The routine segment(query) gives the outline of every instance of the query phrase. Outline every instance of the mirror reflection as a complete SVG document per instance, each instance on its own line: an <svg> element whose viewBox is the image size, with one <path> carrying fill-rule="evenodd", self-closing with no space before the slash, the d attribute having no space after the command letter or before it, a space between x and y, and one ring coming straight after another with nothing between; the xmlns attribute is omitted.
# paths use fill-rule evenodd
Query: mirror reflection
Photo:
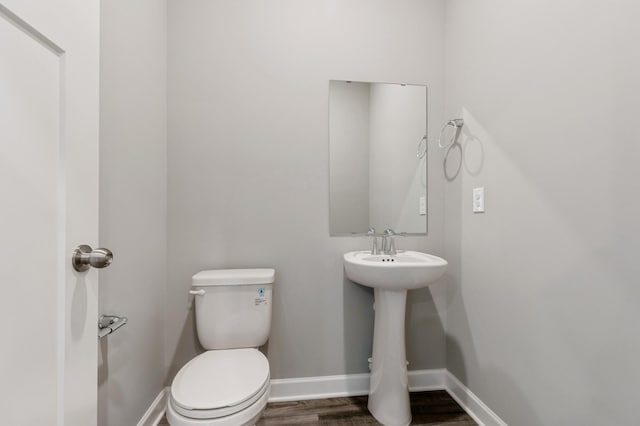
<svg viewBox="0 0 640 426"><path fill-rule="evenodd" d="M374 227L379 234L386 228L392 228L396 233L423 234L427 233L427 170L426 155L420 155L426 150L427 118L427 86L417 85L342 81L332 80L330 84L329 103L330 235L365 234L370 227Z"/></svg>

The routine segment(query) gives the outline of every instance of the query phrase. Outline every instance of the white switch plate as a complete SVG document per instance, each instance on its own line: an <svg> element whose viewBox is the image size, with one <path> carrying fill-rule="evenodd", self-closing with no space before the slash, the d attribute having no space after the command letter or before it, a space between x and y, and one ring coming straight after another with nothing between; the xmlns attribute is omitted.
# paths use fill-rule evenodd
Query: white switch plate
<svg viewBox="0 0 640 426"><path fill-rule="evenodd" d="M473 188L473 213L484 213L485 211L484 191L484 187Z"/></svg>
<svg viewBox="0 0 640 426"><path fill-rule="evenodd" d="M420 197L419 198L419 215L426 215L426 196L422 196Z"/></svg>

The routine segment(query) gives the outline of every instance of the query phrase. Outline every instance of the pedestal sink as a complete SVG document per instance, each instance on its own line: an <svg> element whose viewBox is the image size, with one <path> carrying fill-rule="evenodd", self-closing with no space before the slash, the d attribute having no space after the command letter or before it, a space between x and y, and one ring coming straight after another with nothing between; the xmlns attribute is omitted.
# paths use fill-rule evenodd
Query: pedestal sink
<svg viewBox="0 0 640 426"><path fill-rule="evenodd" d="M385 426L406 426L410 424L411 419L406 362L405 331L405 320L406 298L408 290L426 287L434 282L444 274L447 266L446 260L433 255L412 251L399 251L394 255L373 254L369 251L357 251L344 254L344 263L346 274L349 279L362 285L374 288L375 310L373 350L368 406L369 410L376 419Z"/></svg>

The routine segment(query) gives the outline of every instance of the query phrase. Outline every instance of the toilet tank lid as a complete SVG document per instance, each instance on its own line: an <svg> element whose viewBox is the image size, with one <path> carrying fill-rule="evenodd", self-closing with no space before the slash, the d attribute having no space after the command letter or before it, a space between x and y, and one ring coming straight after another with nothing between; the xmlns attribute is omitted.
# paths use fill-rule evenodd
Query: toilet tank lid
<svg viewBox="0 0 640 426"><path fill-rule="evenodd" d="M274 282L275 270L270 268L257 268L253 269L231 269L209 270L199 272L192 277L192 286L204 286L240 285L263 284L270 284Z"/></svg>

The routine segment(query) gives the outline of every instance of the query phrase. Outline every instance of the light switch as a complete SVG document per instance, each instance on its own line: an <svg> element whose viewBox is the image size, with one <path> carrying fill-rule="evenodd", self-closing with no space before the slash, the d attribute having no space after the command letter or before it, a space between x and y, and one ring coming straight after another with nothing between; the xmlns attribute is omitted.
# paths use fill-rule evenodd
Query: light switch
<svg viewBox="0 0 640 426"><path fill-rule="evenodd" d="M474 188L473 191L473 212L476 213L483 213L485 212L484 191L484 187L480 187L478 188Z"/></svg>
<svg viewBox="0 0 640 426"><path fill-rule="evenodd" d="M419 215L426 215L426 196L422 196L420 197L419 198Z"/></svg>

